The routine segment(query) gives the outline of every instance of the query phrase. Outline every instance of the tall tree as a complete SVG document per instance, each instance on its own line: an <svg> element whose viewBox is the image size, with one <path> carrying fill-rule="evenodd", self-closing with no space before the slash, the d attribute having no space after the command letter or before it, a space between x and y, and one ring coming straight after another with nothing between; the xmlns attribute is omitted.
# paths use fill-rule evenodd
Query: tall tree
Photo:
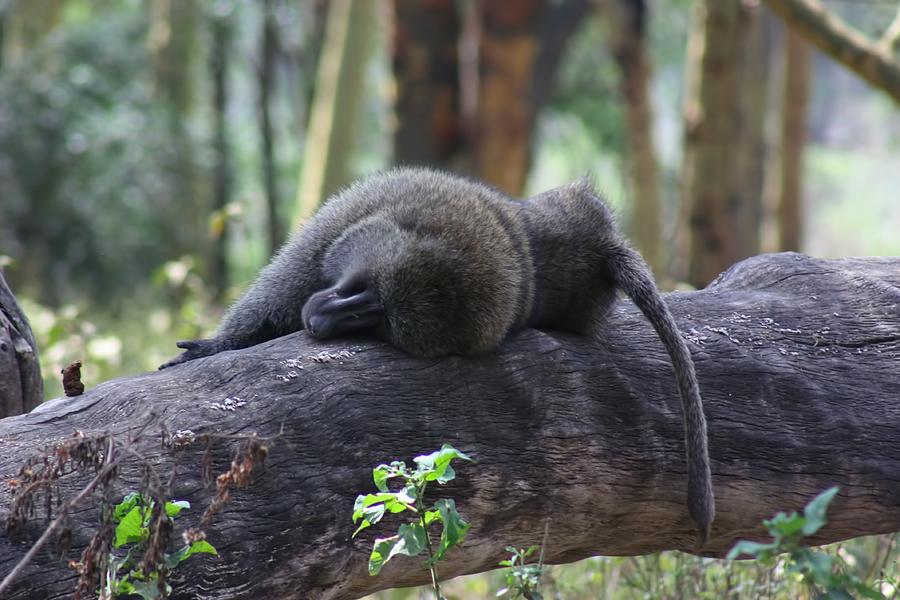
<svg viewBox="0 0 900 600"><path fill-rule="evenodd" d="M657 275L662 274L660 244L661 236L658 185L658 164L653 139L653 115L649 86L651 75L651 66L646 47L647 7L644 0L606 0L600 4L608 14L609 30L612 52L620 71L620 86L625 105L628 127L628 173L635 214L633 230L637 247Z"/></svg>
<svg viewBox="0 0 900 600"><path fill-rule="evenodd" d="M376 1L333 0L329 5L325 38L317 70L317 76L297 201L296 221L301 223L311 217L320 203L349 179L348 165L357 128L356 124L363 93L363 77L376 17Z"/></svg>
<svg viewBox="0 0 900 600"><path fill-rule="evenodd" d="M0 51L4 61L15 61L21 59L26 52L33 47L58 25L63 13L67 0L30 0L26 1L4 3L1 7L3 26Z"/></svg>
<svg viewBox="0 0 900 600"><path fill-rule="evenodd" d="M461 30L460 16L454 0L393 0L394 22L392 45L392 65L396 91L395 114L397 124L394 136L394 163L424 165L441 168L451 168L464 143L461 106L458 46Z"/></svg>
<svg viewBox="0 0 900 600"><path fill-rule="evenodd" d="M566 45L588 8L588 0L562 0L556 3L545 0L507 0L503 2L481 2L477 4L480 39L478 48L479 68L477 109L473 124L474 152L477 176L515 196L523 190L531 159L531 141L537 114L549 99L558 64Z"/></svg>
<svg viewBox="0 0 900 600"><path fill-rule="evenodd" d="M589 8L589 0L511 0L507 2L458 3L447 0L412 1L394 0L395 32L393 43L393 69L397 86L395 150L395 162L436 166L472 174L516 196L522 192L530 165L532 138L538 112L548 102L559 62L567 42Z"/></svg>
<svg viewBox="0 0 900 600"><path fill-rule="evenodd" d="M163 98L180 114L184 114L190 106L194 91L192 67L197 43L196 37L200 16L197 0L153 0L151 6L151 24L149 36L149 45L153 60L155 83L159 97Z"/></svg>
<svg viewBox="0 0 900 600"><path fill-rule="evenodd" d="M275 84L275 71L278 46L277 28L272 0L263 0L262 5L263 16L260 47L260 56L257 73L259 122L262 160L262 174L266 200L269 250L273 255L284 240L284 232L279 215L279 197L276 177L275 144L271 113L272 96Z"/></svg>
<svg viewBox="0 0 900 600"><path fill-rule="evenodd" d="M744 3L747 37L741 64L741 133L740 144L736 147L739 163L737 212L736 220L740 225L736 231L739 257L751 256L760 253L767 167L772 147L776 144L772 115L778 111L772 100L772 64L776 57L772 42L775 20L772 14L759 4Z"/></svg>
<svg viewBox="0 0 900 600"><path fill-rule="evenodd" d="M197 34L200 21L200 11L197 0L152 0L150 6L151 23L148 38L148 44L152 59L156 94L167 110L171 145L169 168L173 176L175 193L183 201L179 214L178 240L179 250L203 254L205 237L197 234L205 229L208 207L199 198L196 165L187 123L195 94L194 58L196 54Z"/></svg>
<svg viewBox="0 0 900 600"><path fill-rule="evenodd" d="M213 91L213 143L214 153L212 223L213 253L211 272L215 298L220 301L228 285L227 242L227 206L231 198L232 186L232 171L227 126L228 86L231 38L230 12L212 16L210 23L212 35L212 46L210 54L210 68Z"/></svg>
<svg viewBox="0 0 900 600"><path fill-rule="evenodd" d="M747 33L745 11L740 0L703 0L695 4L694 22L689 43L688 68L692 74L688 78L684 110L685 138L681 180L681 202L687 228L682 245L687 248L688 266L686 279L694 286L704 287L726 268L741 258L738 230L745 225L740 222L739 157L737 150L741 132L741 62Z"/></svg>
<svg viewBox="0 0 900 600"><path fill-rule="evenodd" d="M810 47L797 33L787 32L785 60L780 153L781 160L778 211L779 237L779 251L798 251L802 249L803 222L803 158L806 142L810 79Z"/></svg>

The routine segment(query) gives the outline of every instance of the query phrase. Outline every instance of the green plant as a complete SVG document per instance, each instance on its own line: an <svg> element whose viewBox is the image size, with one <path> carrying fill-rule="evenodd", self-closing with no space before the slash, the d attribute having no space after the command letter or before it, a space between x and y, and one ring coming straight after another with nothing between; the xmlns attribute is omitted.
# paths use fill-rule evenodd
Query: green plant
<svg viewBox="0 0 900 600"><path fill-rule="evenodd" d="M445 555L448 550L462 542L470 526L457 512L454 500L447 498L438 500L427 510L424 497L428 484L433 481L443 485L456 477L450 462L456 458L471 461L472 459L448 444L443 444L440 450L426 455L415 457L416 469L411 471L404 461L393 461L389 465L381 464L373 469L373 480L380 493L359 495L354 503L353 524L361 521L353 536L372 525L378 523L387 512L398 513L409 511L416 515L417 519L400 525L395 536L375 539L369 562L369 575L377 575L386 562L399 555L416 556L425 551L428 558L425 564L430 571L434 593L438 600L442 599L436 565ZM438 523L442 526L437 548L433 547L428 529ZM387 484L389 479L400 479L402 486L397 492L391 492Z"/></svg>
<svg viewBox="0 0 900 600"><path fill-rule="evenodd" d="M112 517L116 525L112 545L118 549L126 549L124 557L110 553L105 574L99 592L100 598L113 598L120 595L135 594L146 600L167 597L172 588L163 581L160 586L160 569L145 572L144 563L148 554L162 552L161 570L170 571L193 554L204 553L219 555L214 547L204 539L187 540L184 546L172 553L152 547L159 536L153 525L155 504L153 500L139 493L130 493L115 507ZM157 515L168 525L178 516L183 509L191 507L187 501L166 501L164 505L164 515Z"/></svg>
<svg viewBox="0 0 900 600"><path fill-rule="evenodd" d="M838 491L838 487L832 487L820 494L806 505L803 516L795 512L788 514L781 512L762 522L774 539L770 542L762 543L744 540L740 541L728 552L727 559L734 559L740 556L754 557L766 566L774 566L776 559L780 554L787 553L788 557L785 567L785 573L799 575L804 584L808 586L815 598L841 599L859 597L883 600L884 595L868 586L855 576L844 571L841 558L819 551L815 551L804 544L804 538L818 532L827 523L826 514L828 506Z"/></svg>
<svg viewBox="0 0 900 600"><path fill-rule="evenodd" d="M539 591L540 580L543 569L542 560L531 564L526 564L526 560L536 551L537 546L531 546L527 550L510 547L505 548L510 554L510 558L499 563L502 566L510 567L505 573L506 587L498 591L496 597L506 596L512 600L523 598L527 600L542 600L543 596Z"/></svg>

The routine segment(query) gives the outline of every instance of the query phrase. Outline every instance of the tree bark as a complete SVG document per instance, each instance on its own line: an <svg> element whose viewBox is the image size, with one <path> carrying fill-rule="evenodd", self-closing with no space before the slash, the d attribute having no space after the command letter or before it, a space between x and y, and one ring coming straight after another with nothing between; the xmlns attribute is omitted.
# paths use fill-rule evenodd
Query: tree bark
<svg viewBox="0 0 900 600"><path fill-rule="evenodd" d="M0 418L27 413L43 401L43 384L40 371L37 347L28 321L17 302L0 271Z"/></svg>
<svg viewBox="0 0 900 600"><path fill-rule="evenodd" d="M296 223L303 223L313 215L320 204L349 180L348 167L353 148L361 100L364 92L362 82L376 17L376 2L357 2L350 0L333 0L328 6L327 28L318 66L297 202Z"/></svg>
<svg viewBox="0 0 900 600"><path fill-rule="evenodd" d="M806 41L792 31L788 31L786 37L786 52L785 59L780 158L780 179L778 209L779 251L800 251L803 246L803 194L804 156L806 144L810 81L810 49Z"/></svg>
<svg viewBox="0 0 900 600"><path fill-rule="evenodd" d="M50 401L31 414L0 420L0 473L15 474L29 455L74 433L133 431L150 413L171 433L279 436L270 446L267 463L247 489L238 490L206 531L220 558L191 558L175 571L173 598L353 599L384 588L423 584L430 577L419 559L397 558L377 578L367 575L366 564L374 537L393 534L399 521L391 517L353 539L350 516L355 495L374 491L371 468L381 462L411 458L449 442L478 461L458 466L456 480L434 492L452 497L472 528L462 548L450 551L438 569L444 578L496 568L506 546L540 545L549 522L544 553L546 563L565 563L596 555L634 555L670 549L690 550L695 536L686 512L682 420L673 374L658 339L633 305L622 302L592 337L528 329L511 337L497 352L480 358L416 359L379 342L358 339L316 343L300 332L243 351L227 352L174 368L106 383L77 398ZM692 349L709 422L710 450L718 513L705 555L722 557L738 538L764 539L761 521L782 510L797 510L831 484L841 486L825 527L810 540L819 543L900 530L900 373L900 259L821 260L791 253L759 256L736 265L704 290L665 297ZM85 505L71 513L72 550L61 559L48 551L40 552L10 593L9 600L61 597L71 591L74 577L65 562L85 545L97 523L97 506ZM136 450L160 470L176 469L171 497L192 501L176 526L195 526L212 493L203 489L200 473L205 447L189 443L176 451L161 449L157 439ZM43 528L39 521L13 539L0 532L0 572L9 572ZM139 466L121 463L115 493L133 490L143 474ZM63 499L73 497L90 477L69 475L58 480ZM214 473L227 468L233 455L229 442L213 446ZM0 485L0 517L10 510L11 487Z"/></svg>
<svg viewBox="0 0 900 600"><path fill-rule="evenodd" d="M865 35L822 6L818 0L764 0L765 4L783 19L790 28L812 44L876 87L888 93L896 102L900 103L900 61L894 52L900 32L900 24L897 19L892 22L879 42L872 41Z"/></svg>

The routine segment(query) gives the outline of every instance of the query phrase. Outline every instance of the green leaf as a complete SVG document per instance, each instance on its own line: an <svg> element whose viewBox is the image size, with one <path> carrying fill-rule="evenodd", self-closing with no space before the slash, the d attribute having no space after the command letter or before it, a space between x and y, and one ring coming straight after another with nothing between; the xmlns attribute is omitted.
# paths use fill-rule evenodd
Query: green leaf
<svg viewBox="0 0 900 600"><path fill-rule="evenodd" d="M407 506L411 507L415 505L416 495L416 489L414 484L410 484L394 494L397 501Z"/></svg>
<svg viewBox="0 0 900 600"><path fill-rule="evenodd" d="M399 541L399 536L392 536L388 538L377 538L374 542L368 565L368 569L370 576L374 576L378 574L383 566L394 547Z"/></svg>
<svg viewBox="0 0 900 600"><path fill-rule="evenodd" d="M135 581L133 593L138 595L145 600L155 600L161 597L159 591L157 577L152 577L144 581ZM167 584L165 584L166 592L166 596L170 595L171 591L171 587Z"/></svg>
<svg viewBox="0 0 900 600"><path fill-rule="evenodd" d="M116 595L121 595L134 594L135 590L134 586L130 581L124 580L120 580L115 587L115 591Z"/></svg>
<svg viewBox="0 0 900 600"><path fill-rule="evenodd" d="M732 560L744 555L756 557L765 552L775 550L778 546L775 542L767 543L759 543L745 540L741 540L734 545L725 558Z"/></svg>
<svg viewBox="0 0 900 600"><path fill-rule="evenodd" d="M218 552L208 541L204 540L199 540L191 543L190 550L188 556L195 554L205 553L215 555L213 556L218 556Z"/></svg>
<svg viewBox="0 0 900 600"><path fill-rule="evenodd" d="M387 491L386 493L358 495L354 503L354 511L352 517L354 523L364 516L365 509L371 505L395 499L396 495Z"/></svg>
<svg viewBox="0 0 900 600"><path fill-rule="evenodd" d="M836 485L820 494L810 502L809 502L804 510L806 521L802 529L804 535L812 535L822 528L827 522L826 515L829 504L837 493L839 489Z"/></svg>
<svg viewBox="0 0 900 600"><path fill-rule="evenodd" d="M387 465L381 464L373 469L373 478L375 485L380 492L388 492L388 488L386 483L389 478L393 476L391 473L392 469Z"/></svg>
<svg viewBox="0 0 900 600"><path fill-rule="evenodd" d="M440 517L443 522L443 528L438 549L434 554L432 564L442 559L446 552L451 548L463 541L470 526L459 514L456 509L454 500L450 499L441 499L436 502L434 506L440 513Z"/></svg>
<svg viewBox="0 0 900 600"><path fill-rule="evenodd" d="M402 554L410 556L415 556L421 553L425 549L427 542L425 530L419 522L402 524L398 530L398 536L400 537L401 543L396 546L393 551L388 557L388 560L395 555Z"/></svg>
<svg viewBox="0 0 900 600"><path fill-rule="evenodd" d="M422 455L418 456L413 459L418 466L418 470L422 472L433 470L435 461L440 451L436 451L426 455Z"/></svg>
<svg viewBox="0 0 900 600"><path fill-rule="evenodd" d="M385 507L389 512L394 513L399 513L408 510L412 509L412 504L410 503L403 502L398 499L393 499L385 502Z"/></svg>
<svg viewBox="0 0 900 600"><path fill-rule="evenodd" d="M444 465L439 469L437 468L435 469L434 478L439 484L443 484L452 480L455 478L455 472L453 468L448 464Z"/></svg>
<svg viewBox="0 0 900 600"><path fill-rule="evenodd" d="M190 502L183 500L177 501L165 502L165 509L167 516L171 517L175 517L179 515L182 509L186 509L191 507Z"/></svg>
<svg viewBox="0 0 900 600"><path fill-rule="evenodd" d="M788 538L794 537L802 531L806 523L806 519L793 512L789 515L782 512L777 514L771 519L763 522L768 528L771 534L777 537Z"/></svg>
<svg viewBox="0 0 900 600"><path fill-rule="evenodd" d="M140 505L150 506L152 505L152 501L144 497L136 492L132 492L125 496L121 502L116 505L113 517L115 522L118 522L136 506Z"/></svg>
<svg viewBox="0 0 900 600"><path fill-rule="evenodd" d="M379 538L375 540L369 562L369 575L377 575L385 563L399 555L416 556L422 552L426 545L425 531L419 523L408 523L400 526L397 535L389 538Z"/></svg>
<svg viewBox="0 0 900 600"><path fill-rule="evenodd" d="M175 552L166 556L166 566L171 570L180 563L195 554L199 554L204 553L218 556L218 552L210 543L205 540L198 540L189 545L184 546Z"/></svg>
<svg viewBox="0 0 900 600"><path fill-rule="evenodd" d="M116 528L115 532L114 547L119 548L127 543L138 543L146 540L149 536L147 528L143 527L142 506L133 506L129 512L122 518Z"/></svg>
<svg viewBox="0 0 900 600"><path fill-rule="evenodd" d="M470 457L456 449L452 445L444 443L439 451L426 455L419 456L414 459L418 466L417 473L425 476L426 481L432 481L436 480L442 484L452 480L455 476L455 471L450 467L450 463L455 457L469 461L473 461Z"/></svg>
<svg viewBox="0 0 900 600"><path fill-rule="evenodd" d="M352 535L353 538L361 531L379 522L385 513L385 504L377 504L364 508L362 511L362 522Z"/></svg>

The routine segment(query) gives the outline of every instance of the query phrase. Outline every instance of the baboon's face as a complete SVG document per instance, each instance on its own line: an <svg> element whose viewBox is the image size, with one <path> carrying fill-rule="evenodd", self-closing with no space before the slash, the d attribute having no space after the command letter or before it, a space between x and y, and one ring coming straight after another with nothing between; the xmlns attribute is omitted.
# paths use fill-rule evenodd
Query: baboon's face
<svg viewBox="0 0 900 600"><path fill-rule="evenodd" d="M363 272L350 274L339 281L333 286L312 295L302 309L303 326L311 336L320 339L327 339L350 333L375 329L384 324L384 308L369 276Z"/></svg>

